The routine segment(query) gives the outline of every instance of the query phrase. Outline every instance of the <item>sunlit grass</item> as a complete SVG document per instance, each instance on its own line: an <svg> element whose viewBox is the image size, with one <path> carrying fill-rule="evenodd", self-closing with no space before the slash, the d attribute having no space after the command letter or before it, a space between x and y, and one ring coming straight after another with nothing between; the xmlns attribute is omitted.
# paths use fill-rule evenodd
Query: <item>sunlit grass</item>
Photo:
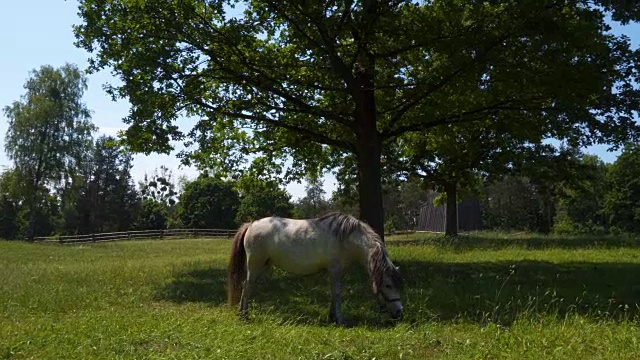
<svg viewBox="0 0 640 360"><path fill-rule="evenodd" d="M640 351L638 322L640 297L640 250L632 242L600 247L599 242L565 245L577 240L498 234L475 234L452 241L424 233L389 237L389 252L405 276L406 288L404 292L405 318L394 324L378 311L364 272L354 267L347 278L344 293L344 312L350 327L342 329L328 322L329 283L325 274L297 278L276 270L261 280L250 308L252 320L247 324L238 321L234 310L226 305L225 276L230 241L193 239L153 241L133 241L88 245L50 245L0 241L0 358L67 359L93 358L262 359L367 359L426 358L635 359ZM533 247L525 241L539 241Z"/></svg>
<svg viewBox="0 0 640 360"><path fill-rule="evenodd" d="M578 235L570 235L542 234L526 232L514 232L482 231L462 233L455 237L445 237L442 233L419 232L387 236L386 239L403 243L409 243L425 245L436 245L446 247L476 249L519 247L530 249L557 248L570 249L601 248L640 247L640 234L626 234L599 236L586 234Z"/></svg>

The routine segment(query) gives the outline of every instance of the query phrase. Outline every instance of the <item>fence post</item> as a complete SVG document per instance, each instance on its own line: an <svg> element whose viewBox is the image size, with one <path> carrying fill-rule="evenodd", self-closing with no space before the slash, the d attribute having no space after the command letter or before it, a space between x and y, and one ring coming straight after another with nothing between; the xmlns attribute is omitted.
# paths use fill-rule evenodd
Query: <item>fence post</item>
<svg viewBox="0 0 640 360"><path fill-rule="evenodd" d="M160 239L163 239L164 231L164 229L160 229Z"/></svg>
<svg viewBox="0 0 640 360"><path fill-rule="evenodd" d="M91 239L94 244L96 242L95 235L96 234L91 234Z"/></svg>

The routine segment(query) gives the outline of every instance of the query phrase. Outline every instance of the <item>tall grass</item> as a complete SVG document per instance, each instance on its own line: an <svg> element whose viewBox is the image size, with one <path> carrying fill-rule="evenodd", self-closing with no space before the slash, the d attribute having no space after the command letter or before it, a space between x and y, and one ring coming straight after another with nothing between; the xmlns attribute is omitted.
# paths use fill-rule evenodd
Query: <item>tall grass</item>
<svg viewBox="0 0 640 360"><path fill-rule="evenodd" d="M405 277L406 288L403 294L405 318L395 323L379 312L364 270L352 268L344 286L344 312L350 327L337 327L328 322L329 283L325 273L299 278L275 269L259 281L250 309L251 321L246 324L238 320L234 309L226 306L225 279L229 240L193 240L134 241L104 244L67 246L0 242L0 358L106 358L318 359L477 358L552 359L575 358L635 359L639 353L640 251L632 242L602 246L603 240L583 240L580 247L573 238L541 238L500 234L477 234L453 240L422 234L390 238L389 252Z"/></svg>

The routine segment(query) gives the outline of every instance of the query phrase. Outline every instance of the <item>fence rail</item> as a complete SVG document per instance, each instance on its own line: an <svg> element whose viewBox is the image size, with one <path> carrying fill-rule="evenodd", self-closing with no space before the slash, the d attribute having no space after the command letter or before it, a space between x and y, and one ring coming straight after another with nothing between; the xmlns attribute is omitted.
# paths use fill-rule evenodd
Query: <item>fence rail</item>
<svg viewBox="0 0 640 360"><path fill-rule="evenodd" d="M62 244L81 243L88 243L114 241L137 239L151 239L174 238L210 237L223 238L231 238L238 229L163 229L161 230L149 230L105 233L100 233L80 235L67 235L44 237L38 237L33 240L40 242L53 242Z"/></svg>
<svg viewBox="0 0 640 360"><path fill-rule="evenodd" d="M42 242L66 244L79 243L92 243L113 241L137 239L151 239L174 238L193 238L197 237L204 238L232 238L238 229L164 229L162 230L147 230L90 234L76 235L63 235L44 237L38 237L33 240L37 242ZM406 230L404 231L397 231L384 234L387 235L399 235L404 234L408 235L415 232L414 230Z"/></svg>

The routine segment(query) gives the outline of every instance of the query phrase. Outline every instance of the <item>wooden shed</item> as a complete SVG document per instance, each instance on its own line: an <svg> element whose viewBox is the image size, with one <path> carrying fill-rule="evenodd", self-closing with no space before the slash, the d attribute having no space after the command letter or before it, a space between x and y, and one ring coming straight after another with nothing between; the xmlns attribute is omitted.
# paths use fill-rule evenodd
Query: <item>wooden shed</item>
<svg viewBox="0 0 640 360"><path fill-rule="evenodd" d="M418 231L439 232L445 232L446 218L446 204L436 207L433 202L436 197L440 195L438 192L432 191L428 196L427 201L421 206L417 229ZM476 231L482 229L482 212L480 200L472 198L466 199L462 202L458 204L458 231Z"/></svg>

